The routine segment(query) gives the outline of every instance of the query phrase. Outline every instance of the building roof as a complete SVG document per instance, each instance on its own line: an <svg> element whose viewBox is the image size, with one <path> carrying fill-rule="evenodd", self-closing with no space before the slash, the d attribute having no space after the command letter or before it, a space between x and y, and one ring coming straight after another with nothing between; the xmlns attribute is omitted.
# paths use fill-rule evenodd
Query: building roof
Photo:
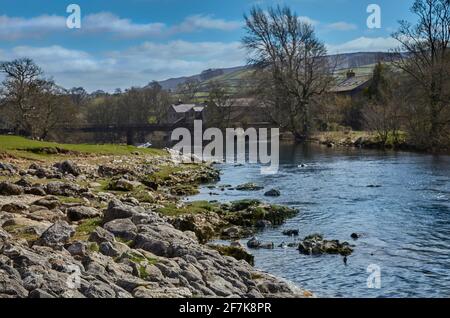
<svg viewBox="0 0 450 318"><path fill-rule="evenodd" d="M204 106L194 106L193 109L195 112L202 112L204 110Z"/></svg>
<svg viewBox="0 0 450 318"><path fill-rule="evenodd" d="M354 90L369 82L372 78L372 76L370 75L358 75L347 78L341 81L336 85L330 89L330 92L338 93L343 92L349 92Z"/></svg>
<svg viewBox="0 0 450 318"><path fill-rule="evenodd" d="M177 105L172 105L173 109L178 113L185 113L189 111L195 107L197 106L194 104L179 104Z"/></svg>

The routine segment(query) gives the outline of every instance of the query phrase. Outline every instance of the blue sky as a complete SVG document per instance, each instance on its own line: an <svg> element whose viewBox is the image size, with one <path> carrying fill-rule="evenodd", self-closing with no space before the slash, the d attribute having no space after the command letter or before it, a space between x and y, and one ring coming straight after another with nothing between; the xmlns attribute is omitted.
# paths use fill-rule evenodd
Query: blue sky
<svg viewBox="0 0 450 318"><path fill-rule="evenodd" d="M242 35L243 14L256 4L264 8L278 4L287 4L304 20L313 24L320 39L325 42L330 52L385 51L397 45L390 35L397 28L399 19L415 20L409 11L412 0L253 0L78 0L67 1L63 0L0 0L0 60L10 60L14 58L28 56L32 58L45 70L46 74L65 87L82 86L90 91L100 89L111 91L115 89L144 85L152 80L162 80L168 78L196 74L207 68L239 66L245 64L245 53L240 46ZM66 24L66 7L72 3L78 4L81 8L82 24L81 29L67 29ZM382 29L369 29L365 23L369 15L366 11L368 5L374 3L381 7Z"/></svg>

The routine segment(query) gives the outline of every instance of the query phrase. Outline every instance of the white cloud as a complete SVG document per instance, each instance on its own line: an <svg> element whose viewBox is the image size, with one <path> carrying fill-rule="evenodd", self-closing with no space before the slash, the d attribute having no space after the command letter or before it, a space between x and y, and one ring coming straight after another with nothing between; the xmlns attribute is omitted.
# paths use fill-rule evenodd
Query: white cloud
<svg viewBox="0 0 450 318"><path fill-rule="evenodd" d="M399 45L398 41L392 38L388 37L384 38L384 37L371 38L367 37L360 37L353 40L340 44L331 44L327 45L328 52L331 54L338 53L366 52L388 51L395 48Z"/></svg>
<svg viewBox="0 0 450 318"><path fill-rule="evenodd" d="M198 42L172 41L164 44L149 42L145 42L138 46L129 48L122 51L110 51L95 55L79 50L73 50L58 46L40 47L20 46L7 50L0 51L0 56L7 60L22 57L30 57L45 71L46 75L54 78L57 83L65 87L82 86L91 91L101 89L112 92L115 88L127 88L133 86L142 86L153 80L162 80L172 77L186 76L196 74L206 69L238 66L245 64L245 54L238 42L225 43L221 42Z"/></svg>
<svg viewBox="0 0 450 318"><path fill-rule="evenodd" d="M211 15L195 15L187 17L180 25L174 27L173 30L177 32L191 32L203 29L217 30L226 31L231 31L242 27L243 22L237 21L227 21L223 19L219 19L215 18Z"/></svg>
<svg viewBox="0 0 450 318"><path fill-rule="evenodd" d="M135 23L129 19L122 18L110 12L99 12L101 13L90 14L82 17L82 22L81 29L72 33L80 34L107 33L121 37L134 38L150 36L157 36L172 35L178 33L185 33L203 30L214 30L229 31L237 29L241 27L242 23L238 21L229 21L222 19L215 18L211 15L195 15L186 17L181 23L169 26L164 23L155 22L151 23ZM14 17L9 17L5 15L0 16L0 40L12 40L32 38L47 36L59 32L68 31L65 16L45 15L30 18Z"/></svg>
<svg viewBox="0 0 450 318"><path fill-rule="evenodd" d="M49 33L62 30L65 26L66 18L61 16L51 15L44 15L27 19L19 17L9 17L3 14L0 18L0 40L14 40L25 37L32 38L40 37Z"/></svg>
<svg viewBox="0 0 450 318"><path fill-rule="evenodd" d="M134 23L130 20L121 18L109 12L103 12L87 15L82 21L82 27L80 31L90 33L111 33L126 37L136 37L158 35L162 34L166 30L166 25L163 23L154 23L140 24Z"/></svg>
<svg viewBox="0 0 450 318"><path fill-rule="evenodd" d="M326 29L334 31L348 31L355 30L358 28L357 25L350 23L341 21L339 22L331 23L326 26Z"/></svg>

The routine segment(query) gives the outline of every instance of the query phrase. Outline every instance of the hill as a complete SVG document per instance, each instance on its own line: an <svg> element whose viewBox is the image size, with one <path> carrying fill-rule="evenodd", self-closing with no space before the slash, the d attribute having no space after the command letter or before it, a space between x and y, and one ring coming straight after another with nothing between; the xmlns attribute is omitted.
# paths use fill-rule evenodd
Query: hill
<svg viewBox="0 0 450 318"><path fill-rule="evenodd" d="M218 69L210 69L206 70L201 73L186 77L173 78L159 82L163 89L174 91L178 85L190 80L198 80L201 82L205 92L207 91L207 84L212 81L224 82L233 88L241 86L249 72L249 66L239 66L237 67ZM378 52L360 52L356 53L350 53L334 55L328 57L334 61L339 74L348 69L353 69L358 73L371 73L374 65L379 61L384 61L388 60L392 57L392 53Z"/></svg>

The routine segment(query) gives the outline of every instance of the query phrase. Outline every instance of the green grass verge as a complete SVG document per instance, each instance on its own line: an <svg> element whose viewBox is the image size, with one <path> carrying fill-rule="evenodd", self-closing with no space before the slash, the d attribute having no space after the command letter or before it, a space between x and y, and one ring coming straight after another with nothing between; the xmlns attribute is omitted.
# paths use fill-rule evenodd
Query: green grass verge
<svg viewBox="0 0 450 318"><path fill-rule="evenodd" d="M218 205L211 203L207 201L195 201L190 203L189 203L182 207L177 207L176 203L167 203L164 207L157 209L157 212L167 216L177 216L187 214L198 214L210 212L214 211L218 209Z"/></svg>
<svg viewBox="0 0 450 318"><path fill-rule="evenodd" d="M138 148L133 146L110 144L61 144L53 142L48 142L32 140L23 137L6 135L0 135L0 152L5 152L17 156L32 159L43 159L66 153L95 154L100 155L129 155L134 153L152 155L168 155L164 150L149 148Z"/></svg>

